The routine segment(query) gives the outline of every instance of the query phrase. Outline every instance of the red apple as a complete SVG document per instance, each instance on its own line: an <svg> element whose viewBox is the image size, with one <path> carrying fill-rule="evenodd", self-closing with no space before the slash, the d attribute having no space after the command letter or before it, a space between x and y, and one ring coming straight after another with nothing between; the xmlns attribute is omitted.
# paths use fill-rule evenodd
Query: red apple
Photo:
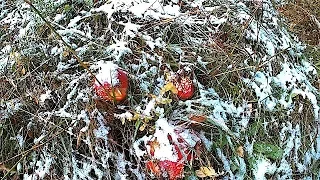
<svg viewBox="0 0 320 180"><path fill-rule="evenodd" d="M186 76L187 77L182 77L178 79L175 83L176 88L178 91L177 96L182 100L186 100L192 98L192 97L194 93L194 85L190 78Z"/></svg>
<svg viewBox="0 0 320 180"><path fill-rule="evenodd" d="M101 98L107 101L121 101L125 99L127 95L128 84L128 79L127 74L123 71L119 69L115 69L113 70L114 72L112 73L116 73L115 78L117 79L111 79L117 83L113 83L108 81L103 78L98 78L96 79L94 85L94 89L97 95ZM108 75L107 73L104 74Z"/></svg>

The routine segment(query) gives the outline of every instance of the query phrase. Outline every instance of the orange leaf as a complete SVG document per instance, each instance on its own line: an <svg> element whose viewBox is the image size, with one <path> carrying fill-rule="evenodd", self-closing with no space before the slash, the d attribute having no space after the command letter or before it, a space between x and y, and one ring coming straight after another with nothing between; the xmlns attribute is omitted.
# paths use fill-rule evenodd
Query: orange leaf
<svg viewBox="0 0 320 180"><path fill-rule="evenodd" d="M151 171L152 173L156 175L160 175L161 172L159 167L158 164L157 164L152 161L148 161L146 164L147 169Z"/></svg>
<svg viewBox="0 0 320 180"><path fill-rule="evenodd" d="M153 141L149 141L148 144L150 147L150 152L151 156L154 156L155 149L158 148L159 150L160 146L160 145L158 141L157 142L157 138Z"/></svg>

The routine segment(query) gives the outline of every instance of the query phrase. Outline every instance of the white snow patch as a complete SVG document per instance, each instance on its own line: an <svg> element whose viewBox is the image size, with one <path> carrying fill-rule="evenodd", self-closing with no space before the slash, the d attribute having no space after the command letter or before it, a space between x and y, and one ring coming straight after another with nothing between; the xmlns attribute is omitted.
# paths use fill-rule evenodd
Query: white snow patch
<svg viewBox="0 0 320 180"><path fill-rule="evenodd" d="M154 108L156 101L155 97L154 99L153 97L146 106L146 108L143 112L144 115L148 116L152 115L150 114L151 112Z"/></svg>
<svg viewBox="0 0 320 180"><path fill-rule="evenodd" d="M119 83L118 74L118 66L111 61L105 61L107 62L99 61L97 64L98 67L100 67L99 71L96 75L97 81L95 79L95 83L97 86L101 86L100 85L98 82L98 81L101 82L103 86L104 83L108 83L113 86L117 85Z"/></svg>
<svg viewBox="0 0 320 180"><path fill-rule="evenodd" d="M24 139L22 135L18 134L16 137L17 140L20 147L23 147L24 143Z"/></svg>
<svg viewBox="0 0 320 180"><path fill-rule="evenodd" d="M116 40L115 38L115 41L116 43L109 46L108 47L106 51L112 55L110 56L113 56L117 62L121 60L119 59L124 55L130 53L132 53L131 49L125 46L128 44L128 43L124 41L120 40Z"/></svg>
<svg viewBox="0 0 320 180"><path fill-rule="evenodd" d="M44 105L45 100L47 99L51 99L52 95L51 97L51 90L47 90L46 93L40 95L39 99L40 101L38 102L42 105Z"/></svg>
<svg viewBox="0 0 320 180"><path fill-rule="evenodd" d="M140 157L147 152L141 150L138 146L143 142L145 143L142 145L146 145L147 151L148 152L150 152L150 145L147 145L149 141L155 141L155 140L159 142L159 147L155 145L154 158L155 158L159 160L164 160L177 161L178 158L176 153L172 144L170 144L168 137L168 135L171 135L173 141L176 142L177 140L177 136L174 131L174 126L169 124L165 118L161 118L156 121L156 129L154 134L149 136L145 136L138 140L134 143L134 149L138 157L139 156Z"/></svg>
<svg viewBox="0 0 320 180"><path fill-rule="evenodd" d="M46 153L45 152L43 159L44 159L43 161L41 160L36 162L37 170L36 168L35 172L39 177L39 178L43 179L47 173L48 174L49 174L51 165L52 164L54 160L51 156L50 154Z"/></svg>
<svg viewBox="0 0 320 180"><path fill-rule="evenodd" d="M256 164L254 166L253 173L256 180L265 180L265 174L273 174L276 170L277 169L275 164L271 164L269 160L263 158L259 158L261 159L256 160Z"/></svg>

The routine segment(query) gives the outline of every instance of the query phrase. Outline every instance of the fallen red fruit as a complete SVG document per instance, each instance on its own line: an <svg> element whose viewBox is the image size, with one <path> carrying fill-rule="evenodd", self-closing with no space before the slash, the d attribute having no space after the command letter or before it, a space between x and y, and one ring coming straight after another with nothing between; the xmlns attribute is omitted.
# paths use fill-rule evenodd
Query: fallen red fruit
<svg viewBox="0 0 320 180"><path fill-rule="evenodd" d="M128 85L128 79L127 74L123 71L117 68L117 66L111 63L104 65L105 69L102 68L100 72L96 77L97 78L94 83L94 89L97 95L101 98L108 101L121 101L125 99L127 95Z"/></svg>
<svg viewBox="0 0 320 180"><path fill-rule="evenodd" d="M182 78L178 80L180 81L175 82L176 89L178 90L177 96L178 94L178 96L181 100L185 100L189 99L193 96L194 92L194 85L192 81L191 81L189 77L182 77Z"/></svg>
<svg viewBox="0 0 320 180"><path fill-rule="evenodd" d="M162 160L164 161L159 161L158 166L159 164L160 169L162 169L167 172L168 176L170 180L174 180L177 179L182 178L182 176L184 169L184 164L183 164L179 162L175 162L168 160Z"/></svg>

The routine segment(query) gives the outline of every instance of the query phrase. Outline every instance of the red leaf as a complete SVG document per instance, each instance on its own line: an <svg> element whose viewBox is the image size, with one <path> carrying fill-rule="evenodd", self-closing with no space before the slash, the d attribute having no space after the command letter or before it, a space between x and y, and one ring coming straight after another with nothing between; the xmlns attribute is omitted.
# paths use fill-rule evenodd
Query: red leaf
<svg viewBox="0 0 320 180"><path fill-rule="evenodd" d="M155 175L159 176L161 172L159 167L158 164L157 164L152 161L148 161L146 164L146 168L149 170Z"/></svg>

